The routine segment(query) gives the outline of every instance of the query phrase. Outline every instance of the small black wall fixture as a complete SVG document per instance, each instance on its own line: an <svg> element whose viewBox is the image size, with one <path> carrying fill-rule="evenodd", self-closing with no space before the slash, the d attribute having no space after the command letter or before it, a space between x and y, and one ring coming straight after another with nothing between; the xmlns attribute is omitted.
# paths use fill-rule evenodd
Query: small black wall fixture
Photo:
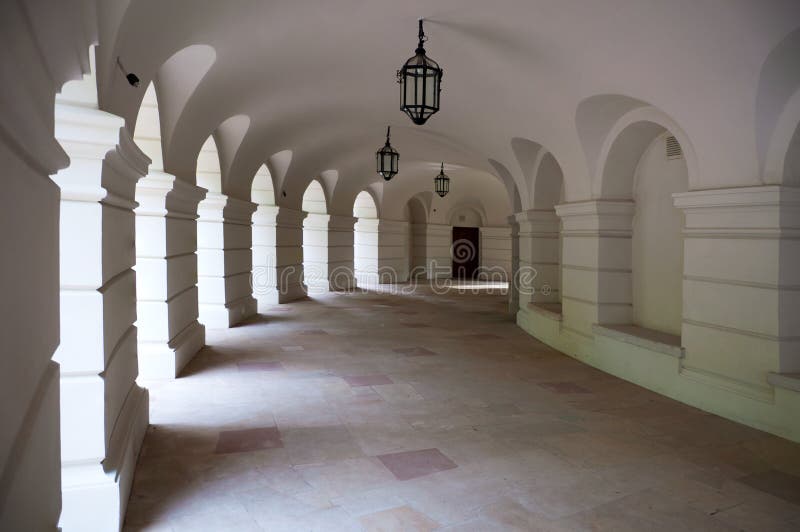
<svg viewBox="0 0 800 532"><path fill-rule="evenodd" d="M441 169L440 173L436 176L434 180L435 184L435 191L441 198L447 195L449 191L450 179L444 172L443 167L443 163L442 161Z"/></svg>
<svg viewBox="0 0 800 532"><path fill-rule="evenodd" d="M414 56L409 59L397 73L398 82L401 87L400 95L401 99L401 110L407 114L415 124L422 125L434 114L439 111L440 105L441 82L444 70L433 60L427 57L424 45L427 39L423 31L423 20L419 19L419 42Z"/></svg>
<svg viewBox="0 0 800 532"><path fill-rule="evenodd" d="M129 84L134 87L139 87L140 79L134 73L130 73L126 71L126 70L122 64L120 59L118 56L116 61L118 66L125 76Z"/></svg>
<svg viewBox="0 0 800 532"><path fill-rule="evenodd" d="M390 145L390 125L387 129L386 144L376 152L376 157L377 173L379 174L387 181L391 180L398 172L399 168L399 153Z"/></svg>

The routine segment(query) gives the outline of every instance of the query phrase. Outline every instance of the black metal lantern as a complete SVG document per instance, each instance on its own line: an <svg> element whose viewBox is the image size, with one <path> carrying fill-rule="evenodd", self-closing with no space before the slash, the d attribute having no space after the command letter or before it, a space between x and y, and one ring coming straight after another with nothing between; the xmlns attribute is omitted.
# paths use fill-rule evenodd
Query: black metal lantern
<svg viewBox="0 0 800 532"><path fill-rule="evenodd" d="M423 31L423 20L419 19L419 42L414 56L407 61L397 73L398 82L401 86L401 108L412 120L416 125L423 125L427 119L439 110L440 104L441 80L444 72L435 61L427 57L424 45L426 38Z"/></svg>
<svg viewBox="0 0 800 532"><path fill-rule="evenodd" d="M376 152L377 173L379 174L387 181L391 180L398 172L399 166L399 153L390 145L390 127L387 127L387 135L385 145Z"/></svg>
<svg viewBox="0 0 800 532"><path fill-rule="evenodd" d="M442 164L440 173L436 176L434 180L435 184L435 191L441 198L447 195L449 191L450 178L444 173L443 166L443 162Z"/></svg>

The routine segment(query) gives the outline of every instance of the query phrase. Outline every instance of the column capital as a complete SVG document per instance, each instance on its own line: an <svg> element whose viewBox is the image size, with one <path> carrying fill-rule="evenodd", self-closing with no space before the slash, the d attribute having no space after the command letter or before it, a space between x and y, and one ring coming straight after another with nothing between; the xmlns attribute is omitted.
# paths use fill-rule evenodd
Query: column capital
<svg viewBox="0 0 800 532"><path fill-rule="evenodd" d="M225 221L232 222L237 222L245 224L250 224L252 220L252 217L258 206L257 204L247 200L242 200L234 197L226 196L226 204L223 210L223 214Z"/></svg>
<svg viewBox="0 0 800 532"><path fill-rule="evenodd" d="M178 217L187 217L193 219L197 219L197 212L198 204L205 199L208 191L206 189L179 179L175 179L172 184L172 190L168 193L166 201L166 206L170 215Z"/></svg>
<svg viewBox="0 0 800 532"><path fill-rule="evenodd" d="M328 230L331 216L327 214L317 213L307 213L303 221L303 226L306 228L311 228L321 230Z"/></svg>
<svg viewBox="0 0 800 532"><path fill-rule="evenodd" d="M635 210L635 203L631 200L591 200L579 202L555 205L556 214L561 218L563 224L562 234L574 236L630 237L632 233L632 220Z"/></svg>
<svg viewBox="0 0 800 532"><path fill-rule="evenodd" d="M382 232L403 232L407 231L409 226L409 222L400 220L378 219L378 230Z"/></svg>
<svg viewBox="0 0 800 532"><path fill-rule="evenodd" d="M512 229L510 226L484 226L479 228L480 235L486 238L490 238L507 239L511 235Z"/></svg>
<svg viewBox="0 0 800 532"><path fill-rule="evenodd" d="M329 228L339 230L352 231L356 222L358 221L358 218L352 216L340 215L331 215L330 220Z"/></svg>
<svg viewBox="0 0 800 532"><path fill-rule="evenodd" d="M728 235L746 236L754 238L800 238L800 188L774 185L706 190L674 194L673 198L675 207L683 210L686 216L685 235L690 237L699 236L709 236L724 237Z"/></svg>
<svg viewBox="0 0 800 532"><path fill-rule="evenodd" d="M530 210L518 212L511 216L509 220L513 220L518 223L537 221L542 221L547 222L559 218L554 209L530 209Z"/></svg>
<svg viewBox="0 0 800 532"><path fill-rule="evenodd" d="M155 216L162 216L168 213L166 205L167 201L167 197L172 190L176 179L174 175L159 171L152 171L137 183L136 190L136 200L139 205L136 209L136 215Z"/></svg>

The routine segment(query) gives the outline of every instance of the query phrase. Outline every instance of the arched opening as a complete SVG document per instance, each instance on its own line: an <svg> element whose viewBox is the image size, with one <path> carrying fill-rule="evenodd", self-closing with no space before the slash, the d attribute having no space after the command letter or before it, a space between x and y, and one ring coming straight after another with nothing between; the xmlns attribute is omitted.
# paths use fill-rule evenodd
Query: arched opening
<svg viewBox="0 0 800 532"><path fill-rule="evenodd" d="M667 151L671 136L668 132L664 132L651 142L642 155L635 174L633 197L636 206L632 224L632 257L633 321L636 325L677 335L681 335L682 311L683 258L683 236L684 216L682 211L674 207L672 193L685 192L688 188L688 174L685 160L681 156L670 157Z"/></svg>
<svg viewBox="0 0 800 532"><path fill-rule="evenodd" d="M377 284L379 280L378 257L378 227L379 223L376 203L368 191L362 191L356 197L353 209L353 215L357 220L354 229L354 268L357 285L364 287Z"/></svg>
<svg viewBox="0 0 800 532"><path fill-rule="evenodd" d="M276 291L277 283L276 220L278 209L275 204L274 186L271 174L266 164L262 164L255 175L251 187L251 201L257 205L253 218L252 237L252 257L253 263L252 280L253 294L257 301L259 312L264 312L271 306L279 302Z"/></svg>
<svg viewBox="0 0 800 532"><path fill-rule="evenodd" d="M318 180L312 180L303 194L302 209L307 214L303 222L303 281L310 294L329 291L328 255L328 226L330 218L327 213L327 203L324 189Z"/></svg>
<svg viewBox="0 0 800 532"><path fill-rule="evenodd" d="M197 261L199 321L207 327L214 328L223 328L229 325L228 316L225 309L224 231L223 224L223 211L226 203L222 191L220 161L215 138L211 134L202 146L197 158L196 175L196 184L207 190L206 197L198 206L197 232Z"/></svg>
<svg viewBox="0 0 800 532"><path fill-rule="evenodd" d="M427 269L426 264L426 239L428 218L427 209L422 199L418 195L409 199L405 207L406 217L409 223L408 251L409 263L409 281L416 282L425 278Z"/></svg>
<svg viewBox="0 0 800 532"><path fill-rule="evenodd" d="M681 335L682 317L683 260L683 237L684 213L674 207L672 194L688 190L689 177L687 165L680 145L677 140L665 127L653 122L641 121L630 124L621 131L610 147L603 174L602 191L604 197L616 199L633 199L634 211L631 227L630 259L631 269L630 285L632 310L630 319L634 325L677 336Z"/></svg>
<svg viewBox="0 0 800 532"><path fill-rule="evenodd" d="M532 248L529 252L535 260L532 264L535 271L532 299L534 303L543 305L551 311L561 313L561 279L562 247L561 222L555 211L556 206L564 201L564 186L562 169L553 155L548 152L542 157L535 175L532 190L533 217L536 219L539 231L537 235L532 241Z"/></svg>

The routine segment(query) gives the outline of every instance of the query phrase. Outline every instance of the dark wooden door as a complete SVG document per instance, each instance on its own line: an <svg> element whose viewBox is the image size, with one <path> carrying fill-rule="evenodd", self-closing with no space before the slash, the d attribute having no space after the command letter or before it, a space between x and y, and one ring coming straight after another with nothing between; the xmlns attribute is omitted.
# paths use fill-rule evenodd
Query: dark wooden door
<svg viewBox="0 0 800 532"><path fill-rule="evenodd" d="M458 279L473 279L477 276L480 264L479 235L479 229L470 227L453 227L452 236L451 256L452 260L452 277Z"/></svg>

